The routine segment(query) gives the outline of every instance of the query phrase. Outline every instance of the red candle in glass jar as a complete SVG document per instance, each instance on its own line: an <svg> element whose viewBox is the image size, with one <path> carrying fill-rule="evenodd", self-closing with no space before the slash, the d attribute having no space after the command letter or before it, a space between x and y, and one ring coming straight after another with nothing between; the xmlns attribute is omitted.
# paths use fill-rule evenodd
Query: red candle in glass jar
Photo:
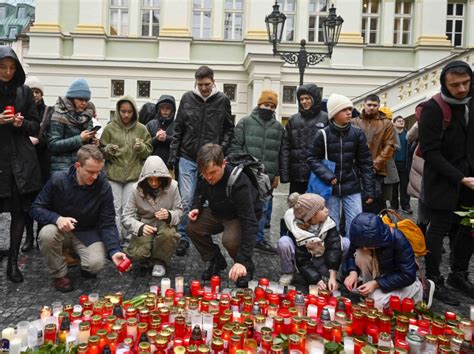
<svg viewBox="0 0 474 354"><path fill-rule="evenodd" d="M279 306L280 302L280 298L279 294L271 293L272 294L267 294L267 299L271 305L272 304Z"/></svg>
<svg viewBox="0 0 474 354"><path fill-rule="evenodd" d="M264 289L260 287L256 287L254 293L255 291L255 300L263 299L265 296L265 291Z"/></svg>
<svg viewBox="0 0 474 354"><path fill-rule="evenodd" d="M122 273L128 270L131 266L131 260L127 258L125 258L117 265L117 269L118 269L120 273Z"/></svg>
<svg viewBox="0 0 474 354"><path fill-rule="evenodd" d="M373 325L368 325L367 330L367 334L368 342L375 345L378 343L379 328L377 326Z"/></svg>
<svg viewBox="0 0 474 354"><path fill-rule="evenodd" d="M211 292L215 294L219 293L220 291L220 286L221 280L219 275L213 275L210 282L211 284Z"/></svg>
<svg viewBox="0 0 474 354"><path fill-rule="evenodd" d="M396 311L400 312L401 310L401 302L399 297L394 295L392 295L389 300L390 308L392 311Z"/></svg>
<svg viewBox="0 0 474 354"><path fill-rule="evenodd" d="M445 317L446 321L456 320L457 318L456 314L455 313L450 311L446 311L445 313Z"/></svg>
<svg viewBox="0 0 474 354"><path fill-rule="evenodd" d="M360 354L361 350L365 345L366 344L365 341L359 338L354 338L354 354Z"/></svg>
<svg viewBox="0 0 474 354"><path fill-rule="evenodd" d="M81 306L83 306L85 302L89 301L88 299L88 295L81 295L79 299L79 302Z"/></svg>
<svg viewBox="0 0 474 354"><path fill-rule="evenodd" d="M266 278L260 278L259 281L258 285L261 287L263 287L265 290L269 285L269 280Z"/></svg>
<svg viewBox="0 0 474 354"><path fill-rule="evenodd" d="M10 111L13 116L15 113L15 107L13 106L6 106L5 109L5 111Z"/></svg>
<svg viewBox="0 0 474 354"><path fill-rule="evenodd" d="M344 298L346 297L342 298L342 299L345 305L346 311L346 316L349 318L351 318L352 314L352 301L348 298Z"/></svg>
<svg viewBox="0 0 474 354"><path fill-rule="evenodd" d="M193 297L197 297L198 295L198 291L200 290L201 286L201 284L199 280L193 280L191 283L191 296Z"/></svg>
<svg viewBox="0 0 474 354"><path fill-rule="evenodd" d="M412 298L408 298L408 297L403 299L401 307L403 313L411 313L414 309L414 301Z"/></svg>
<svg viewBox="0 0 474 354"><path fill-rule="evenodd" d="M360 313L354 313L353 316L352 320L353 324L352 326L354 335L356 336L360 336L364 334L365 321L364 320L364 314Z"/></svg>

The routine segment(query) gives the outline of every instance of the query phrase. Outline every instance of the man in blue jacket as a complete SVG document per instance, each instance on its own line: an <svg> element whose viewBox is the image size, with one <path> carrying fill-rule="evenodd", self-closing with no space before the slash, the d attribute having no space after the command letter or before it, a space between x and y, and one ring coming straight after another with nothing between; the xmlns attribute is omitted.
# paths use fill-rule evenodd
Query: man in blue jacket
<svg viewBox="0 0 474 354"><path fill-rule="evenodd" d="M121 249L118 233L115 222L115 214L111 188L102 171L104 161L103 156L98 147L91 145L85 145L77 152L77 162L67 171L63 171L53 174L36 199L31 208L31 216L40 223L47 226L42 228L39 234L39 242L41 251L46 258L50 273L54 279L53 286L61 292L68 292L73 290L72 280L67 276L67 266L62 252L63 244L70 243L81 259L81 274L86 278L95 278L97 273L104 267L106 256L111 257L112 261L117 265L127 258Z"/></svg>
<svg viewBox="0 0 474 354"><path fill-rule="evenodd" d="M361 213L355 217L351 225L349 235L351 243L346 261L347 270L349 274L343 282L348 290L357 292L366 297L374 298L376 308L382 309L388 306L390 295L396 295L402 299L407 297L413 298L415 302L423 300L423 286L416 276L417 269L414 255L411 245L402 232L396 229L392 229L382 221L379 216L369 213ZM359 275L362 279L362 285L358 286ZM431 304L432 293L431 293L427 304Z"/></svg>

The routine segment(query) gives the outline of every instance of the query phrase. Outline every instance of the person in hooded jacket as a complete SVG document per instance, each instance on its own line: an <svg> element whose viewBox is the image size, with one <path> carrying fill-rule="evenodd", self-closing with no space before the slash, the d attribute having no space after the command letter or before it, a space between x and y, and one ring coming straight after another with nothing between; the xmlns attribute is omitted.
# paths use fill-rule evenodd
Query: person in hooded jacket
<svg viewBox="0 0 474 354"><path fill-rule="evenodd" d="M0 147L0 194L0 212L9 212L11 216L10 229L10 240L6 273L7 279L15 283L23 281L23 276L18 266L18 257L25 225L25 214L29 209L37 191L41 190L41 173L34 146L28 136L35 136L39 133L40 122L30 88L24 85L25 79L25 73L16 54L10 47L0 45L0 139L2 143ZM9 108L13 106L14 112Z"/></svg>
<svg viewBox="0 0 474 354"><path fill-rule="evenodd" d="M361 213L355 217L350 228L350 246L346 261L347 270L349 274L344 280L344 284L349 291L357 292L363 296L374 299L376 308L381 309L387 308L391 295L398 296L402 300L406 298L411 298L416 302L421 301L423 297L423 287L420 281L416 277L417 268L412 247L402 232L385 224L379 216L369 213ZM362 277L362 285L358 285L359 277Z"/></svg>
<svg viewBox="0 0 474 354"><path fill-rule="evenodd" d="M334 221L329 215L323 198L317 194L307 193L301 195L295 192L288 197L288 204L290 208L285 212L284 221L289 233L278 240L278 248L283 274L280 278L279 283L284 286L290 285L293 278L295 266L308 284L317 284L320 290L327 289L332 292L338 289L336 278L342 259L343 247L346 252L349 247L349 240L342 241ZM324 278L328 278L327 283Z"/></svg>
<svg viewBox="0 0 474 354"><path fill-rule="evenodd" d="M138 122L138 111L134 100L129 96L122 96L117 103L114 117L111 123L107 124L101 136L100 143L105 159L105 170L106 176L112 188L113 193L117 227L123 240L126 234L121 231L121 215L130 196L135 182L139 179L144 160L149 156L152 150L150 135L144 125Z"/></svg>
<svg viewBox="0 0 474 354"><path fill-rule="evenodd" d="M155 109L155 117L149 121L146 126L151 136L151 140L153 148L152 154L161 157L163 161L168 161L170 152L170 145L173 137L174 129L174 121L176 109L176 106L174 97L170 95L162 95L156 104Z"/></svg>
<svg viewBox="0 0 474 354"><path fill-rule="evenodd" d="M448 127L443 129L443 112L434 99L428 100L422 111L419 122L419 143L424 160L422 191L424 204L430 208L430 221L426 237L428 253L426 257L427 278L433 280L436 285L434 297L443 302L453 305L459 304L452 292L444 284L444 280L440 272L444 235L449 234L452 240L451 257L451 271L447 280L448 284L474 298L474 285L469 279L468 269L474 246L474 240L471 236L471 227L460 226L460 218L453 212L457 210L462 210L462 206L474 206L474 106L472 96L473 73L470 65L462 61L454 61L446 64L440 75L441 91L441 99L450 106L452 116Z"/></svg>
<svg viewBox="0 0 474 354"><path fill-rule="evenodd" d="M92 121L93 113L92 106L88 105L91 98L91 92L87 80L80 78L73 81L66 93L65 97L58 97L51 119L48 129L48 146L50 150L50 173L67 170L76 162L76 155L78 150L84 145L93 143L98 145L99 141L96 138L96 132L92 130L93 125Z"/></svg>
<svg viewBox="0 0 474 354"><path fill-rule="evenodd" d="M131 258L144 264L153 266L152 275L156 277L164 276L166 272L165 267L169 265L171 257L174 252L179 236L177 229L183 211L177 183L171 176L163 160L158 156L149 156L145 162L138 181L135 185L122 215L122 223L125 229L132 234L130 245L125 251Z"/></svg>
<svg viewBox="0 0 474 354"><path fill-rule="evenodd" d="M143 104L139 111L139 122L144 125L146 126L151 120L155 118L156 110L156 104L151 102L145 102L147 103Z"/></svg>
<svg viewBox="0 0 474 354"><path fill-rule="evenodd" d="M307 163L307 159L309 155L312 142L318 131L328 125L328 118L327 113L321 110L321 93L317 85L313 84L306 84L298 87L297 91L297 95L299 107L299 112L290 117L285 127L286 133L283 139L281 151L280 178L281 183L290 183L289 193L297 192L301 194L306 192L310 174L310 169Z"/></svg>
<svg viewBox="0 0 474 354"><path fill-rule="evenodd" d="M362 212L362 190L366 198L364 202L368 204L372 203L374 196L374 182L373 165L365 134L363 130L351 124L353 104L347 97L333 93L329 98L327 104L329 119L329 126L318 132L313 142L308 159L308 164L315 175L327 184L332 186L332 193L326 202L331 217L336 223L338 230L340 223L340 207L342 203L345 219L345 233L347 234L354 217ZM330 171L323 162L327 152L327 160L335 162L335 172ZM327 138L325 143L323 131Z"/></svg>

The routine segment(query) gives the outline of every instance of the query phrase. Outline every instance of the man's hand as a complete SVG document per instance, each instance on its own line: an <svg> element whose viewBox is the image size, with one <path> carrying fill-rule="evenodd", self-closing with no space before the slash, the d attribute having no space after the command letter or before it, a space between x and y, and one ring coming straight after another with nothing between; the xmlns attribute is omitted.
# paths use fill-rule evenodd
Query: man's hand
<svg viewBox="0 0 474 354"><path fill-rule="evenodd" d="M13 123L15 115L10 112L12 111L8 110L9 111L5 110L0 115L0 125L10 124Z"/></svg>
<svg viewBox="0 0 474 354"><path fill-rule="evenodd" d="M166 131L162 129L161 129L157 131L156 135L156 139L159 141L165 141L166 139Z"/></svg>
<svg viewBox="0 0 474 354"><path fill-rule="evenodd" d="M336 277L337 277L337 272L334 270L329 270L330 276L328 282L328 288L330 292L336 291L338 289L338 285Z"/></svg>
<svg viewBox="0 0 474 354"><path fill-rule="evenodd" d="M273 181L272 184L272 189L276 189L278 186L280 182L280 178L279 176L275 176Z"/></svg>
<svg viewBox="0 0 474 354"><path fill-rule="evenodd" d="M58 228L61 232L69 232L75 229L75 225L77 222L78 221L74 218L70 217L63 217L61 216L57 219L56 224Z"/></svg>
<svg viewBox="0 0 474 354"><path fill-rule="evenodd" d="M358 275L357 272L353 271L351 271L349 275L345 278L344 283L345 287L350 291L354 290L353 289L357 284Z"/></svg>
<svg viewBox="0 0 474 354"><path fill-rule="evenodd" d="M151 236L155 234L157 230L157 228L149 225L145 224L142 231L144 236Z"/></svg>
<svg viewBox="0 0 474 354"><path fill-rule="evenodd" d="M461 183L465 185L467 187L471 189L474 189L474 177L466 177L462 179Z"/></svg>
<svg viewBox="0 0 474 354"><path fill-rule="evenodd" d="M193 222L196 221L199 215L199 209L195 209L191 210L188 214L188 219Z"/></svg>
<svg viewBox="0 0 474 354"><path fill-rule="evenodd" d="M319 290L319 291L324 290L328 289L327 288L326 284L325 284L324 280L320 280L317 284L317 286Z"/></svg>
<svg viewBox="0 0 474 354"><path fill-rule="evenodd" d="M337 178L333 178L335 179L331 180L330 184L331 182L331 185L336 185L337 183Z"/></svg>
<svg viewBox="0 0 474 354"><path fill-rule="evenodd" d="M166 209L162 208L157 212L155 214L155 218L159 220L167 220L169 216L169 211Z"/></svg>
<svg viewBox="0 0 474 354"><path fill-rule="evenodd" d="M39 139L35 137L30 136L29 138L32 144L35 145L39 144Z"/></svg>
<svg viewBox="0 0 474 354"><path fill-rule="evenodd" d="M232 267L229 272L229 279L231 279L233 281L237 281L238 279L239 278L247 275L247 270L245 266L239 263L235 263Z"/></svg>
<svg viewBox="0 0 474 354"><path fill-rule="evenodd" d="M377 281L373 280L370 281L360 286L358 289L361 295L365 296L365 297L371 294L372 293L379 287Z"/></svg>
<svg viewBox="0 0 474 354"><path fill-rule="evenodd" d="M127 257L125 253L120 252L116 252L112 257L112 260L117 267L123 260L127 259Z"/></svg>
<svg viewBox="0 0 474 354"><path fill-rule="evenodd" d="M373 198L369 198L371 197L367 198L366 202L364 203L369 204L373 203Z"/></svg>

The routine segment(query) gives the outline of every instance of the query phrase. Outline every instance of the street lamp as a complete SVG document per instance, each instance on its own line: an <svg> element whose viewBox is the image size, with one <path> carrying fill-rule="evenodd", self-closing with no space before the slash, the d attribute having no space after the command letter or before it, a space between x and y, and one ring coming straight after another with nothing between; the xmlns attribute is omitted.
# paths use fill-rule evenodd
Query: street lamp
<svg viewBox="0 0 474 354"><path fill-rule="evenodd" d="M279 6L276 0L271 14L265 17L269 42L273 44L273 55L278 54L286 63L298 65L300 76L300 85L303 85L303 79L306 66L318 64L326 58L331 58L334 46L336 46L338 42L343 20L341 16L336 16L336 9L333 4L329 10L329 14L322 24L324 43L327 47L327 52L322 52L310 53L305 50L306 40L302 39L300 43L301 46L299 51L277 51L277 43L280 43L283 35L284 24L286 20L286 16L279 11Z"/></svg>

